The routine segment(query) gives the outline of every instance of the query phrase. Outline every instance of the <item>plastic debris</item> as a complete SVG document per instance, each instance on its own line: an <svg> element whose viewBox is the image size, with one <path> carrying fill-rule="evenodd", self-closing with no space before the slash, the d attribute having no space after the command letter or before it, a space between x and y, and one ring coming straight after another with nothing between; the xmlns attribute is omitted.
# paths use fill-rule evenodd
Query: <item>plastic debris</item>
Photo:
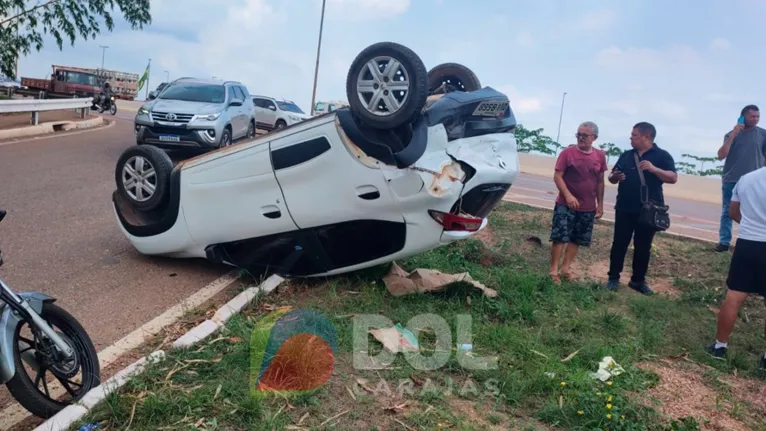
<svg viewBox="0 0 766 431"><path fill-rule="evenodd" d="M622 366L616 363L611 356L605 356L599 364L599 368L597 372L591 374L592 377L600 380L604 382L615 376L619 375L625 372Z"/></svg>
<svg viewBox="0 0 766 431"><path fill-rule="evenodd" d="M413 333L399 324L398 324L390 328L374 329L369 331L375 338L383 344L386 349L393 353L397 353L407 351L419 351L419 346L417 338Z"/></svg>

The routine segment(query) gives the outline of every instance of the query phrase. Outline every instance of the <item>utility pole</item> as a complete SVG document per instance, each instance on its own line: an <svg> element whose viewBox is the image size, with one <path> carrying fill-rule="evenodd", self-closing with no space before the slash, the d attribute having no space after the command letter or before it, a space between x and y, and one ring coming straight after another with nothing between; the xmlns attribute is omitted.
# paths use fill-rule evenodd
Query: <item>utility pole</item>
<svg viewBox="0 0 766 431"><path fill-rule="evenodd" d="M565 92L564 91L562 98L561 109L559 122L557 135L556 142L559 143L561 124L563 115L564 101L565 97L567 93Z"/></svg>
<svg viewBox="0 0 766 431"><path fill-rule="evenodd" d="M170 82L169 75L169 71L165 70L164 72L166 73L166 82Z"/></svg>
<svg viewBox="0 0 766 431"><path fill-rule="evenodd" d="M317 84L319 63L320 56L323 26L325 11L326 0L322 0L322 10L321 14L319 34L318 41L317 53L313 86L311 106L311 115L314 115Z"/></svg>
<svg viewBox="0 0 766 431"><path fill-rule="evenodd" d="M100 44L100 48L102 48L102 58L101 67L102 71L104 70L104 66L105 50L110 47L106 46L101 46Z"/></svg>

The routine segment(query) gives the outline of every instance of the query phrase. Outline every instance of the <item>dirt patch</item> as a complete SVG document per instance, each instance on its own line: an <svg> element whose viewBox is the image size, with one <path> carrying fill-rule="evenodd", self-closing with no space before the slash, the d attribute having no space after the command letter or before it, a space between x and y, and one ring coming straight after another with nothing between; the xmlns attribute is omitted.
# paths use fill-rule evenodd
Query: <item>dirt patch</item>
<svg viewBox="0 0 766 431"><path fill-rule="evenodd" d="M674 419L680 419L686 417L693 417L699 422L701 430L730 431L746 431L750 429L746 425L732 417L729 413L733 406L727 401L719 396L715 391L704 384L701 372L697 372L647 363L635 364L640 368L657 373L661 377L658 385L648 391L648 396L644 394L639 395L639 398L662 414Z"/></svg>
<svg viewBox="0 0 766 431"><path fill-rule="evenodd" d="M648 283L655 292L659 294L677 298L681 296L681 292L678 288L674 286L673 280L666 278L658 278L654 279L649 279Z"/></svg>
<svg viewBox="0 0 766 431"><path fill-rule="evenodd" d="M480 429L494 431L498 431L511 429L508 418L505 414L493 412L490 415L486 409L480 413L476 412L475 403L464 399L453 398L448 400L448 404L453 414L465 417L465 421ZM498 420L493 424L488 419L489 416L495 416Z"/></svg>
<svg viewBox="0 0 766 431"><path fill-rule="evenodd" d="M591 281L606 282L608 278L609 266L609 260L604 260L598 261L592 264L588 265L575 260L571 268L572 277L576 280L584 281L586 282Z"/></svg>
<svg viewBox="0 0 766 431"><path fill-rule="evenodd" d="M488 225L486 228L476 234L476 238L484 243L486 246L491 248L495 245L495 241L492 228Z"/></svg>
<svg viewBox="0 0 766 431"><path fill-rule="evenodd" d="M747 380L728 375L720 376L718 380L729 386L733 396L741 402L752 405L756 410L760 411L765 423L766 423L766 385L761 381L757 381Z"/></svg>

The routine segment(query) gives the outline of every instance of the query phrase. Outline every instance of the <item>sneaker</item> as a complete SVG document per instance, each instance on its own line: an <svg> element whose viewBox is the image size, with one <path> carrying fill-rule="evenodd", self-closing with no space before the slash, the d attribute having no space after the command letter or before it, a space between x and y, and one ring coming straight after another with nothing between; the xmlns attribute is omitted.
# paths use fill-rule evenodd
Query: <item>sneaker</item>
<svg viewBox="0 0 766 431"><path fill-rule="evenodd" d="M636 283L632 281L630 281L628 285L631 288L637 291L642 294L647 295L652 295L655 293L654 292L645 282L641 283Z"/></svg>
<svg viewBox="0 0 766 431"><path fill-rule="evenodd" d="M719 244L714 248L711 250L718 253L724 252L728 252L729 250L729 245Z"/></svg>
<svg viewBox="0 0 766 431"><path fill-rule="evenodd" d="M619 288L619 281L617 280L608 280L608 281L605 286L606 289L612 291L617 291Z"/></svg>
<svg viewBox="0 0 766 431"><path fill-rule="evenodd" d="M724 347L715 348L715 343L712 344L705 348L706 353L707 353L714 357L714 358L723 360L725 357L727 353L727 349L728 348ZM764 361L763 357L761 362L763 365Z"/></svg>

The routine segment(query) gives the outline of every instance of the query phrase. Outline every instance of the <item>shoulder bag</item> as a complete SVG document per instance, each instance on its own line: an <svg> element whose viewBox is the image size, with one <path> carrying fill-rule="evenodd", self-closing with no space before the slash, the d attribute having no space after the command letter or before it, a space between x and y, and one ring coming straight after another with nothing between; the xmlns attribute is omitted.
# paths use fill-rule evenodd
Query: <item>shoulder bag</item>
<svg viewBox="0 0 766 431"><path fill-rule="evenodd" d="M642 206L639 218L639 223L646 225L658 231L666 231L670 226L670 218L668 212L670 206L664 205L659 205L649 200L649 192L646 184L644 175L639 166L639 159L638 155L634 150L634 158L636 166L641 182L641 190L640 194L642 203Z"/></svg>

